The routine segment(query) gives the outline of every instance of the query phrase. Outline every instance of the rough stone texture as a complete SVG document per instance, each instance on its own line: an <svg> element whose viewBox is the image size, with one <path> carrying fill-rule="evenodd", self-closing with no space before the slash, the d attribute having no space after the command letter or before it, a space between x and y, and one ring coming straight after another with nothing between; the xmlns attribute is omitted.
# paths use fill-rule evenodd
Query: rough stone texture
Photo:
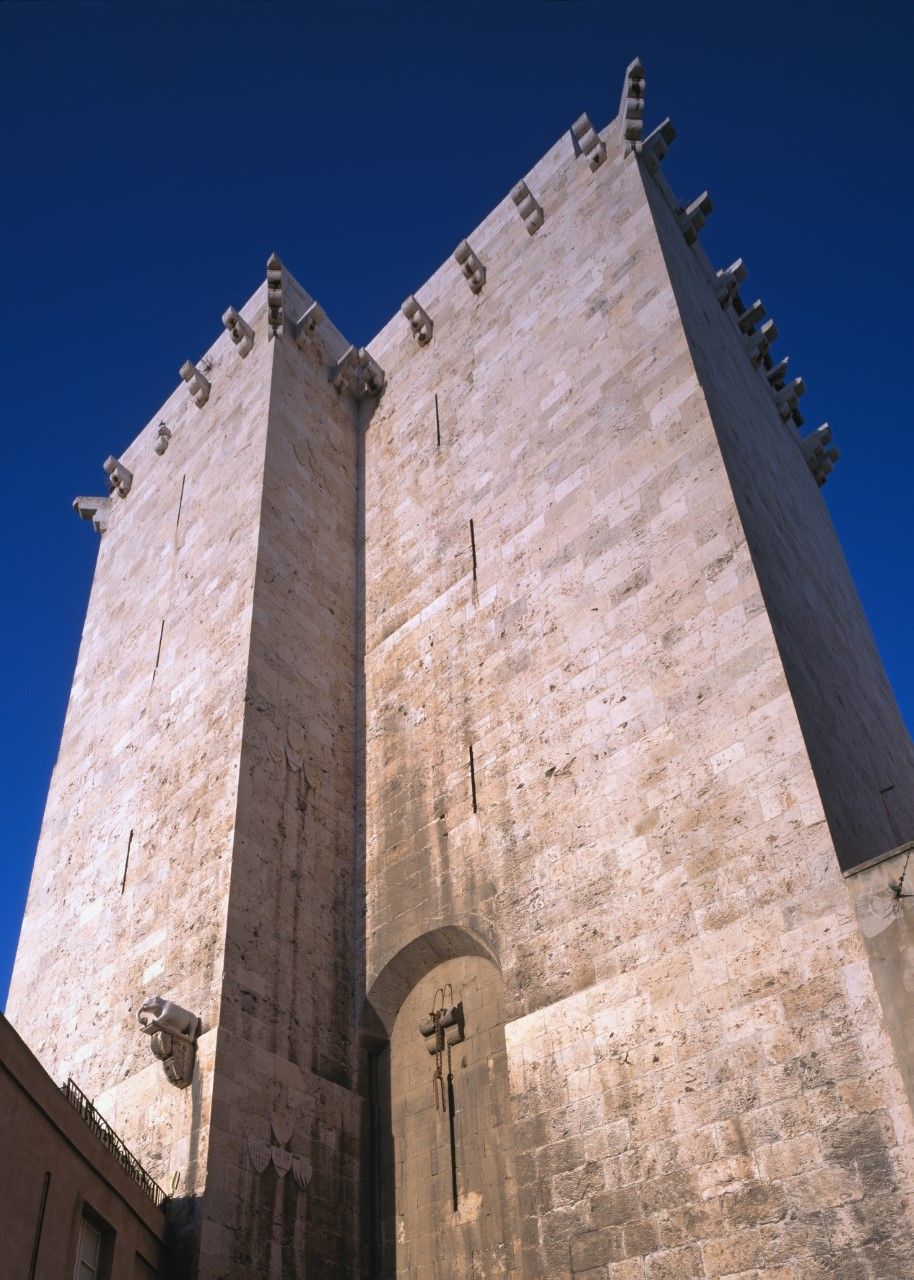
<svg viewBox="0 0 914 1280"><path fill-rule="evenodd" d="M358 1186L357 1146L362 1102L353 1091L357 1067L353 1012L357 998L354 915L355 825L354 805L357 409L351 396L335 391L326 372L345 345L328 324L303 350L287 337L275 343L269 415L227 931L215 1099L219 1145L214 1167L219 1203L208 1190L208 1217L221 1227L212 1247L211 1275L228 1253L242 1275L346 1274L356 1263ZM295 1117L289 1148L312 1162L313 1180L306 1196L268 1170L257 1175L246 1156L247 1137L268 1139L274 1109ZM284 310L295 317L311 302L286 276Z"/></svg>
<svg viewBox="0 0 914 1280"><path fill-rule="evenodd" d="M545 215L532 236L508 196L469 238L488 275L475 295L452 258L414 295L435 324L423 347L399 313L369 347L388 379L377 408L333 389L327 375L347 344L326 320L297 344L289 333L311 298L281 275L286 335L268 344L265 290L242 310L256 341L243 362L225 333L210 351L211 399L197 410L182 385L123 458L135 483L111 510L20 944L10 1014L46 1063L86 1086L163 1183L182 1175L174 1213L198 1224L200 1276L385 1275L432 1278L894 1277L914 1273L912 1116L877 997L905 977L874 979L841 870L909 840L912 757L816 486L656 181L609 126L606 160L593 172L565 134L526 178ZM468 1008L467 1038L455 1076L456 1213L453 1209L449 1134L431 1108L431 1062L415 1026L443 981ZM134 1022L137 1005L155 989L203 1017L195 1085L183 1094L168 1085ZM307 1193L250 1154L270 1142L313 1167ZM152 452L160 419L174 431L164 458ZM888 1018L896 1046L906 1046L899 1004Z"/></svg>
<svg viewBox="0 0 914 1280"><path fill-rule="evenodd" d="M716 430L761 591L799 718L839 859L844 867L860 864L914 837L914 747L901 719L824 502L805 465L798 465L797 429L781 421L762 373L748 361L732 309L721 310L708 288L695 254L690 252L659 187L645 173L645 185L696 370Z"/></svg>
<svg viewBox="0 0 914 1280"><path fill-rule="evenodd" d="M210 351L213 392L205 409L195 407L182 382L122 457L135 478L129 497L114 504L100 550L58 761L52 779L9 998L8 1016L55 1078L74 1077L165 1188L176 1173L189 1217L199 1223L199 1196L205 1184L225 938L225 907L230 884L262 486L272 350L262 340L243 363L225 333ZM136 1020L143 998L161 993L202 1017L194 1084L184 1092L169 1085ZM164 457L153 452L159 425L163 420L173 433ZM243 311L249 322L263 316L263 291Z"/></svg>
<svg viewBox="0 0 914 1280"><path fill-rule="evenodd" d="M356 557L356 406L329 384L327 367L348 345L330 324L310 347L266 339L265 289L242 312L259 336L244 362L225 333L207 354L213 392L203 412L179 388L123 457L137 479L104 534L61 750L52 784L10 996L10 1016L55 1076L73 1075L165 1187L180 1177L170 1216L190 1255L200 1249L200 1275L255 1274L302 1265L306 1252L313 1266L346 1271L357 1248L359 1098L354 1095L354 773ZM158 991L202 1016L194 1084L183 1092L168 1084L135 1019L141 1000ZM271 1168L258 1176L247 1157L247 1139L268 1141L274 1112L295 1114L289 1149L311 1161L315 1178L307 1196ZM295 315L311 301L288 276L285 307ZM162 420L173 430L167 454L157 457L152 447Z"/></svg>
<svg viewBox="0 0 914 1280"><path fill-rule="evenodd" d="M677 261L690 250L635 161L621 157L608 130L609 161L592 174L563 138L529 177L547 216L534 239L503 204L470 236L489 272L477 299L462 291L448 263L416 294L436 322L434 342L423 352L397 317L372 345L389 389L369 426L366 441L367 916L371 980L418 938L457 923L479 935L500 959L503 979L524 1276L901 1275L914 1267L909 1198L912 1124L848 902L807 750L821 750L843 698L851 703L841 783L853 767L854 738L870 699L876 720L856 743L867 756L896 761L895 776L909 778L909 751L829 528L821 498L762 381L739 348L700 382L684 325L697 343L725 342L736 332L709 285ZM839 607L847 614L850 640L835 638L828 655L859 645L845 684L800 661L790 629L809 623L811 651ZM751 526L740 517L764 489L755 410L773 442L766 480L788 493L775 518ZM845 803L835 828L894 844L883 813L874 825L872 768L858 792L863 821L855 827ZM809 589L796 542L822 546L827 568ZM472 813L468 747L473 744L478 812ZM778 634L766 609L766 592L776 600ZM807 749L796 708L810 717Z"/></svg>
<svg viewBox="0 0 914 1280"><path fill-rule="evenodd" d="M381 1072L382 1122L391 1135L384 1149L383 1184L389 1190L380 1223L381 1263L376 1274L414 1276L423 1280L456 1280L477 1276L515 1276L519 1244L504 1025L503 986L500 971L490 960L473 956L452 960L435 967L415 986L400 1009ZM434 1093L435 1059L419 1029L435 1005L438 991L460 998L465 1019L464 1039L442 1054L445 1111ZM451 1099L446 1088L450 1065L454 1127L452 1144L449 1120Z"/></svg>
<svg viewBox="0 0 914 1280"><path fill-rule="evenodd" d="M885 1018L910 1101L914 1106L914 1026L910 1015L911 995L914 988L914 844L908 844L846 874L848 888L855 907L860 929Z"/></svg>

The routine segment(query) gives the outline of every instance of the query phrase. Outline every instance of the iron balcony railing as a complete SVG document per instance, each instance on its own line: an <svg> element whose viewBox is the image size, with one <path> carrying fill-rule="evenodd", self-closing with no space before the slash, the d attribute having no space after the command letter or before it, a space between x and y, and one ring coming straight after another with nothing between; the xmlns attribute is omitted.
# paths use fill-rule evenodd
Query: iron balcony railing
<svg viewBox="0 0 914 1280"><path fill-rule="evenodd" d="M161 1188L144 1169L140 1163L71 1078L60 1088L66 1098L104 1145L157 1206L162 1206L168 1197Z"/></svg>

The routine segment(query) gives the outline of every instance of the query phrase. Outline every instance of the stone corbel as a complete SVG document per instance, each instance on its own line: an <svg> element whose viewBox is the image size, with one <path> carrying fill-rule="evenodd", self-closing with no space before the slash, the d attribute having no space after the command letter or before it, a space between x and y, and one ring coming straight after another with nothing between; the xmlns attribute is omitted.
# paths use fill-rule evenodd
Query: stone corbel
<svg viewBox="0 0 914 1280"><path fill-rule="evenodd" d="M590 169L594 172L606 158L606 145L594 128L587 113L583 113L575 122L572 127L572 133L579 149L579 153L587 158Z"/></svg>
<svg viewBox="0 0 914 1280"><path fill-rule="evenodd" d="M705 191L677 214L678 220L688 245L693 245L712 210L713 206L709 193Z"/></svg>
<svg viewBox="0 0 914 1280"><path fill-rule="evenodd" d="M157 432L157 437L154 446L154 451L158 456L162 456L167 449L172 435L171 431L164 423L160 423Z"/></svg>
<svg viewBox="0 0 914 1280"><path fill-rule="evenodd" d="M526 182L522 180L511 190L511 199L515 204L529 234L533 235L544 223L544 210L532 194Z"/></svg>
<svg viewBox="0 0 914 1280"><path fill-rule="evenodd" d="M108 478L109 490L111 494L117 493L120 498L125 498L129 492L133 481L133 474L115 456L109 456L103 464L103 468Z"/></svg>
<svg viewBox="0 0 914 1280"><path fill-rule="evenodd" d="M744 262L740 257L728 267L716 271L716 293L721 307L725 308L735 300L741 283L746 279L748 273Z"/></svg>
<svg viewBox="0 0 914 1280"><path fill-rule="evenodd" d="M779 334L774 321L769 319L757 330L743 336L748 356L753 365L760 364Z"/></svg>
<svg viewBox="0 0 914 1280"><path fill-rule="evenodd" d="M309 339L313 337L317 329L325 318L325 313L317 302L313 301L297 322L292 325L292 330L294 339L299 348L304 350Z"/></svg>
<svg viewBox="0 0 914 1280"><path fill-rule="evenodd" d="M751 304L743 309L737 317L738 328L745 334L750 334L765 315L765 309L761 299L757 299Z"/></svg>
<svg viewBox="0 0 914 1280"><path fill-rule="evenodd" d="M796 415L798 399L806 392L806 385L802 377L796 377L789 383L778 389L772 388L774 399L780 415L785 422Z"/></svg>
<svg viewBox="0 0 914 1280"><path fill-rule="evenodd" d="M471 248L467 240L463 240L458 246L454 253L454 257L468 282L471 290L475 295L481 292L486 280L486 270L478 257Z"/></svg>
<svg viewBox="0 0 914 1280"><path fill-rule="evenodd" d="M430 1016L419 1022L419 1031L426 1043L427 1052L431 1055L439 1054L442 1049L451 1048L465 1039L463 1006L461 1001L438 1013L435 1017ZM443 1034L439 1042L439 1027Z"/></svg>
<svg viewBox="0 0 914 1280"><path fill-rule="evenodd" d="M414 336L419 346L425 346L431 341L433 330L433 323L427 312L422 307L414 295L410 295L401 306L401 312L409 322Z"/></svg>
<svg viewBox="0 0 914 1280"><path fill-rule="evenodd" d="M268 318L271 337L282 338L284 316L283 266L278 256L274 252L267 261L267 284Z"/></svg>
<svg viewBox="0 0 914 1280"><path fill-rule="evenodd" d="M675 139L676 131L670 118L667 118L642 141L634 144L634 149L643 160L650 173L656 174L659 172L660 165L669 147Z"/></svg>
<svg viewBox="0 0 914 1280"><path fill-rule="evenodd" d="M330 381L339 391L348 390L358 401L367 396L376 396L381 394L386 384L386 375L379 365L365 348L357 349L351 345L330 371Z"/></svg>
<svg viewBox="0 0 914 1280"><path fill-rule="evenodd" d="M100 497L78 496L73 501L72 506L74 510L82 520L91 521L96 533L101 534L105 532L111 505L110 497Z"/></svg>
<svg viewBox="0 0 914 1280"><path fill-rule="evenodd" d="M360 348L359 353L359 393L360 397L367 395L380 395L386 385L386 375L381 367L365 348Z"/></svg>
<svg viewBox="0 0 914 1280"><path fill-rule="evenodd" d="M639 59L635 59L629 65L626 71L619 112L624 151L625 154L635 150L642 139L646 83L643 65Z"/></svg>
<svg viewBox="0 0 914 1280"><path fill-rule="evenodd" d="M187 384L189 392L197 407L202 409L207 402L211 391L211 385L200 369L193 362L186 360L179 371L181 377Z"/></svg>
<svg viewBox="0 0 914 1280"><path fill-rule="evenodd" d="M765 370L765 376L773 390L780 390L784 385L788 371L789 361L789 357L783 357L778 363L773 365Z"/></svg>
<svg viewBox="0 0 914 1280"><path fill-rule="evenodd" d="M349 346L330 371L330 380L338 391L348 390L353 394L357 394L357 376L358 354L354 346Z"/></svg>
<svg viewBox="0 0 914 1280"><path fill-rule="evenodd" d="M154 996L145 1000L138 1013L138 1018L143 1032L150 1036L153 1055L162 1061L165 1073L170 1082L180 1088L185 1088L191 1085L196 1053L196 1042L201 1029L201 1021L195 1014L160 996Z"/></svg>
<svg viewBox="0 0 914 1280"><path fill-rule="evenodd" d="M247 356L253 348L255 336L253 328L245 321L234 307L230 307L222 314L222 322L239 351L238 355L243 358Z"/></svg>
<svg viewBox="0 0 914 1280"><path fill-rule="evenodd" d="M825 423L809 435L799 439L800 447L807 465L820 488L823 486L840 456L837 448L827 448L831 444L832 436L830 426Z"/></svg>

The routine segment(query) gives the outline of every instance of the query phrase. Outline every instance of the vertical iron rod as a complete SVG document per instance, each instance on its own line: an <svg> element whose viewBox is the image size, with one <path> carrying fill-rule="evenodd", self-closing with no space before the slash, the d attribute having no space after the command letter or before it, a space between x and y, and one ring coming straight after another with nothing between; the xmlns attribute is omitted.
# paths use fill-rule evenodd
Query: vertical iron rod
<svg viewBox="0 0 914 1280"><path fill-rule="evenodd" d="M164 631L164 619L163 617L160 627L160 632L153 676L154 676L159 664Z"/></svg>
<svg viewBox="0 0 914 1280"><path fill-rule="evenodd" d="M472 810L474 814L478 811L475 772L474 754L472 742L469 746L469 758L472 804Z"/></svg>
<svg viewBox="0 0 914 1280"><path fill-rule="evenodd" d="M176 521L175 534L177 535L180 522L183 505L183 497L185 488L186 474L182 476L182 480Z"/></svg>
<svg viewBox="0 0 914 1280"><path fill-rule="evenodd" d="M130 853L134 834L134 830L130 829L124 867L123 872L120 890L122 895L124 891L129 863Z"/></svg>
<svg viewBox="0 0 914 1280"><path fill-rule="evenodd" d="M471 518L469 523L472 559L472 571L474 583L477 579L477 561L474 522Z"/></svg>
<svg viewBox="0 0 914 1280"><path fill-rule="evenodd" d="M452 1196L453 1211L458 1212L458 1198L456 1152L455 1127L455 1099L452 1073L449 1069L447 1080L450 1145Z"/></svg>

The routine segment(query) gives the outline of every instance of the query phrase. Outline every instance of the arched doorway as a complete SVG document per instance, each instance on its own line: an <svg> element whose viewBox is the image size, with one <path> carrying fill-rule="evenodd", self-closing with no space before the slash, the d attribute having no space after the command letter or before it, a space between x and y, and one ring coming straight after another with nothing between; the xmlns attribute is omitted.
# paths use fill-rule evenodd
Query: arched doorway
<svg viewBox="0 0 914 1280"><path fill-rule="evenodd" d="M462 954L432 965L409 989L393 1019L388 1045L375 1057L374 1068L375 1152L375 1275L386 1280L476 1280L515 1276L519 1249L511 1120L504 1032L503 981L497 964L485 954Z"/></svg>

